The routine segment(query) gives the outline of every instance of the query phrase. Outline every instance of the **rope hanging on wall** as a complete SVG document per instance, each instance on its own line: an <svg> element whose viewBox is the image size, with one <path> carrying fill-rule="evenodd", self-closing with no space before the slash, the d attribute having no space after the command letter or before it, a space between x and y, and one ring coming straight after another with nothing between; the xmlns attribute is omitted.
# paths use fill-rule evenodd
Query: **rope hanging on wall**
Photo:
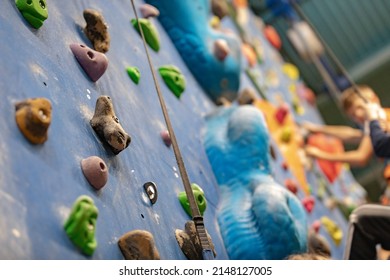
<svg viewBox="0 0 390 280"><path fill-rule="evenodd" d="M173 129L171 123L164 99L159 86L149 52L146 43L143 31L141 27L137 12L135 7L134 0L131 1L132 8L135 15L140 32L148 62L152 75L155 87L157 93L164 118L171 140L173 149L180 173L184 187L189 203L198 237L200 241L203 255L203 259L209 260L214 258L212 250L209 242L204 224L203 218L201 215L194 196L188 176L176 137Z"/></svg>

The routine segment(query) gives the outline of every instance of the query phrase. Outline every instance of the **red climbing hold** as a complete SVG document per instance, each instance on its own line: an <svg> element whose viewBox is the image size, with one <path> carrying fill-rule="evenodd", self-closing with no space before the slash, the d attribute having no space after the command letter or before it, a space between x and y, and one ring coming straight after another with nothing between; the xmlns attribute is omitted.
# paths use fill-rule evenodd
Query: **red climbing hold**
<svg viewBox="0 0 390 280"><path fill-rule="evenodd" d="M298 187L296 183L293 179L286 179L285 181L285 185L288 190L295 194L297 194L298 190Z"/></svg>
<svg viewBox="0 0 390 280"><path fill-rule="evenodd" d="M264 28L264 34L265 36L272 46L279 50L281 49L282 43L282 42L278 33L274 27L270 25L269 25Z"/></svg>
<svg viewBox="0 0 390 280"><path fill-rule="evenodd" d="M282 105L278 107L275 113L275 117L277 121L280 125L283 125L287 115L288 115L289 109L287 104L282 104Z"/></svg>
<svg viewBox="0 0 390 280"><path fill-rule="evenodd" d="M315 200L314 197L310 196L308 196L302 199L302 203L308 213L311 213L313 209L315 204Z"/></svg>

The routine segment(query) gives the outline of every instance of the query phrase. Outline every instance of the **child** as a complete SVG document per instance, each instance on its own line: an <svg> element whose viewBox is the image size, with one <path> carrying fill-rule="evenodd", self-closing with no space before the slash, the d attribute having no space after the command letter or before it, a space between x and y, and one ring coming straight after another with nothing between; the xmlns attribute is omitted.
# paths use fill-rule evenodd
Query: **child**
<svg viewBox="0 0 390 280"><path fill-rule="evenodd" d="M343 153L335 154L328 153L314 147L308 146L306 148L307 155L317 158L331 161L335 161L347 163L353 166L362 166L366 165L373 155L373 149L369 133L369 124L367 120L366 107L366 101L376 105L378 114L382 124L385 124L385 112L380 106L379 98L369 86L360 85L358 86L360 93L365 99L361 98L359 94L352 87L344 91L341 98L342 106L346 113L361 129L355 129L345 126L321 126L309 123L303 125L309 132L318 133L322 133L339 138L344 142L355 142L360 141L359 147L355 150L347 151Z"/></svg>

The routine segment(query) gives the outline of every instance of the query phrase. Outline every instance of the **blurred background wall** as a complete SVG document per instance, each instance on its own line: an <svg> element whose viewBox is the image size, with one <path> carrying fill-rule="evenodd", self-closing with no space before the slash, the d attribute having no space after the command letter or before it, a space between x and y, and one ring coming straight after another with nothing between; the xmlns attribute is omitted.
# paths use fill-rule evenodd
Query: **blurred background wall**
<svg viewBox="0 0 390 280"><path fill-rule="evenodd" d="M296 2L309 20L325 41L356 83L367 84L373 88L381 100L383 107L390 107L390 1L386 0L304 0ZM257 7L256 12L266 23L275 27L281 37L283 43L282 52L285 59L298 66L302 78L315 92L317 96L317 104L325 122L332 125L354 125L336 105L336 102L329 93L320 74L312 63L307 63L300 58L289 41L286 32L289 27L288 22L285 17L278 15L275 11L265 7L267 2L274 2L270 0L251 0L252 4ZM350 168L360 184L366 188L370 200L376 202L386 183L382 177L383 161L373 158L369 165L363 168ZM336 81L341 75L327 54L324 60L329 65L328 70ZM344 84L341 76L339 83ZM346 146L348 150L354 146ZM289 0L279 2L289 2Z"/></svg>

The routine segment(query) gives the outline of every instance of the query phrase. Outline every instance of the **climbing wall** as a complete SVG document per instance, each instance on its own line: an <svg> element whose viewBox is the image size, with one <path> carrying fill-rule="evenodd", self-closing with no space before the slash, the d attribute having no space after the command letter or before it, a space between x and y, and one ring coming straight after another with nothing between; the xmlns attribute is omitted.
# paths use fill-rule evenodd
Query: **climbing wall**
<svg viewBox="0 0 390 280"><path fill-rule="evenodd" d="M3 170L0 174L0 245L0 259L123 259L117 243L119 238L128 231L139 229L150 231L154 236L156 245L162 259L186 259L175 239L175 230L184 228L185 222L190 219L181 206L177 196L184 190L172 148L168 148L161 139L160 132L166 129L140 36L129 21L135 17L129 1L51 1L47 3L49 16L40 29L31 28L11 0L2 3L3 14L0 18L0 36L3 42L0 62L2 66L0 82L1 88L1 126L0 165ZM214 107L194 80L157 20L151 19L158 29L161 47L158 53L150 51L155 67L172 64L181 70L186 79L186 89L179 101L158 77L191 181L200 185L206 194L208 203L205 215L205 223L218 253L217 259L227 259L214 216L218 197L217 187L202 145L200 134L204 122L202 116ZM71 52L69 45L75 43L93 47L82 31L86 24L82 14L85 9L95 9L102 13L108 25L111 38L110 48L106 55L109 61L108 69L97 82L91 82ZM71 243L63 228L74 201L81 195L88 195L94 200L99 212L95 233L98 246L92 257L86 257ZM48 133L48 140L42 145L32 145L23 136L15 123L15 103L31 97L45 97L52 102L52 120ZM110 96L116 113L124 130L130 135L132 140L128 148L116 155L104 146L91 127L89 122L93 115L96 101L100 95ZM92 188L84 177L80 167L81 160L90 156L99 156L106 162L109 172L108 183L99 192ZM143 185L150 181L156 182L159 200L152 206L144 191ZM134 84L125 71L128 66L139 67L141 77L138 85ZM136 1L137 7L143 2Z"/></svg>
<svg viewBox="0 0 390 280"><path fill-rule="evenodd" d="M0 36L2 40L0 62L1 67L0 84L2 100L0 104L0 168L0 259L124 259L117 243L122 234L137 229L146 230L153 234L161 259L186 259L175 239L175 229L184 229L184 224L190 219L181 206L177 196L184 190L172 148L165 145L159 134L166 128L140 37L129 20L135 18L130 2L126 0L109 1L99 0L62 1L54 0L47 3L48 18L40 29L32 28L19 11L13 0L6 0L2 5ZM185 90L179 100L168 88L161 77L157 75L187 169L190 181L202 187L207 200L207 208L204 215L206 227L213 240L218 259L229 259L215 218L219 200L219 189L203 146L202 132L205 126L205 116L213 112L217 107L198 84L157 19L150 21L156 26L160 40L160 51L149 50L156 69L166 65L173 65L180 69L186 80ZM109 62L107 70L98 81L92 83L70 49L72 43L93 47L84 33L85 21L82 14L85 9L92 9L102 12L111 38L110 48L106 55ZM361 190L346 168L332 186L328 182L325 194L318 195L318 175L322 173L315 167L318 172L308 172L307 176L315 199L315 206L308 218L310 224L326 215L336 222L345 235L337 247L323 226L319 231L331 244L333 258L341 258L345 243L346 221L338 207L331 209L324 204L327 197L343 198L352 194L362 198ZM95 235L98 245L92 256L87 256L80 252L69 239L63 228L74 202L81 195L88 195L93 199L99 213L96 223ZM260 39L264 50L263 62L255 67L260 87L267 85L267 73L279 80L279 85L262 90L263 95L272 102L276 92L291 104L292 100L288 85L301 81L292 81L282 71L283 60L265 38L248 9L249 18L244 27L248 35ZM15 121L15 104L26 98L46 97L52 104L52 113L47 142L34 146L22 135ZM90 124L97 100L101 95L110 96L116 114L123 128L131 137L131 144L117 155L113 154L95 133ZM84 176L80 167L81 159L96 155L104 160L108 169L108 182L99 192L92 188ZM273 165L274 177L282 184L291 174L281 168L282 158L275 144L275 158ZM320 123L321 119L315 107L302 102L304 113L294 115L297 121L307 119ZM158 192L156 204L151 204L143 188L145 182L155 182ZM125 69L130 66L138 67L141 74L138 86L131 80ZM243 69L240 88L256 86ZM227 18L221 24L240 34L233 19ZM298 197L302 198L307 195L299 190ZM143 1L134 1L138 9ZM354 186L359 191L351 192L350 186Z"/></svg>
<svg viewBox="0 0 390 280"><path fill-rule="evenodd" d="M221 22L223 28L234 30L243 40L254 46L258 55L255 65L250 65L249 59L243 62L243 72L240 90L251 88L255 90L258 99L265 100L276 107L280 105L281 100L288 104L288 110L292 115L293 121L299 129L304 121L320 124L324 124L312 98L307 98L299 92L299 88L306 86L299 76L299 70L293 65L283 60L279 50L281 46L279 40L275 39L274 32L269 32L269 26L265 26L261 19L253 14L245 5L240 7L240 1L228 1L235 17L224 18ZM365 202L366 191L355 180L351 174L347 165L340 166L338 175L330 182L316 160L310 160L310 167L305 169L305 179L309 188L305 190L291 171L291 166L285 166L286 160L281 150L286 148L271 140L271 145L274 151L273 170L276 181L287 187L287 180L296 182L298 187L297 196L303 203L309 201L315 205L311 211L307 211L308 223L309 228L315 230L329 242L333 259L342 259L345 246L348 225L347 218L350 212L355 207ZM329 230L325 224L337 226ZM268 118L276 118L273 114Z"/></svg>

